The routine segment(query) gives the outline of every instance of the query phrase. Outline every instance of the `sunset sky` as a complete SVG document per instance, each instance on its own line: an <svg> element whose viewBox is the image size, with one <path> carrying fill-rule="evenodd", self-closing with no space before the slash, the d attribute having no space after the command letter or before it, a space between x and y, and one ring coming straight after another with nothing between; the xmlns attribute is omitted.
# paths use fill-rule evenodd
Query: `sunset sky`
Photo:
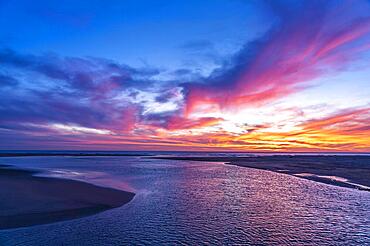
<svg viewBox="0 0 370 246"><path fill-rule="evenodd" d="M288 1L197 0L145 1L138 0L96 1L22 1L2 0L0 4L0 149L117 150L276 151L370 151L370 1L352 0L334 1L296 0Z"/></svg>

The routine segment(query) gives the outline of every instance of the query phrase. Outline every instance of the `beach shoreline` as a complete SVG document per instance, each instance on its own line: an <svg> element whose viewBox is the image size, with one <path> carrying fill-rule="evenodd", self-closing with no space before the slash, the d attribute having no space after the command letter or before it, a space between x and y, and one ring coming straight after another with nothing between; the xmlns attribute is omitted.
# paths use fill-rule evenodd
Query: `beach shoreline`
<svg viewBox="0 0 370 246"><path fill-rule="evenodd" d="M0 201L0 229L12 229L56 222L79 218L99 213L111 209L119 207L129 202L134 198L135 194L130 192L109 188L102 187L79 181L57 178L34 176L39 172L32 170L20 169L7 165L0 165Z"/></svg>
<svg viewBox="0 0 370 246"><path fill-rule="evenodd" d="M370 156L338 156L334 155L330 156L315 156L303 155L299 156L287 155L272 155L270 156L233 157L196 157L172 156L150 157L148 158L155 159L180 160L212 162L222 162L226 164L258 169L291 175L300 178L306 179L317 182L343 187L367 191L370 191Z"/></svg>
<svg viewBox="0 0 370 246"><path fill-rule="evenodd" d="M42 156L49 157L59 156L64 157L62 156L69 157L113 157L118 156L137 157L141 157L152 156L148 154L131 153L133 154L123 153L125 154L115 153L67 153L69 152L63 153L65 152L59 153L49 153L45 152L37 153L28 152L20 153L14 153L10 152L8 153L0 153L0 157L44 157Z"/></svg>

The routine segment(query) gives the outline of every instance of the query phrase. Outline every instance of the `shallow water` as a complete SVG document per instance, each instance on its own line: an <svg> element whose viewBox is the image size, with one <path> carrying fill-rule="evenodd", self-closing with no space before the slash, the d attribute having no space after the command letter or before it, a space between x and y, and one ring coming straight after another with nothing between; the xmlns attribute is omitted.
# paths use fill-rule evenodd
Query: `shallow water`
<svg viewBox="0 0 370 246"><path fill-rule="evenodd" d="M23 157L21 158L0 158L0 164L13 164L21 167L38 168L44 171L43 175L72 178L86 181L105 186L134 191L136 195L133 201L119 208L106 211L93 216L51 224L11 230L0 231L0 245L118 245L137 244L173 245L177 244L192 245L208 244L217 245L337 245L370 245L370 192L360 191L318 183L292 176L259 170L215 163L166 160L154 160L136 157Z"/></svg>

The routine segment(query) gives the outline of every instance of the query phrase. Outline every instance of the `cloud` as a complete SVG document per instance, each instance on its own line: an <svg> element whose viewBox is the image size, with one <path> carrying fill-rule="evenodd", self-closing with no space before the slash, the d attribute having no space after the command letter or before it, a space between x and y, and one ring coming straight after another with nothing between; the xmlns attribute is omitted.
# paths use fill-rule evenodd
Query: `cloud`
<svg viewBox="0 0 370 246"><path fill-rule="evenodd" d="M225 109L229 108L254 106L262 105L306 88L309 82L334 70L340 68L357 58L363 51L370 48L368 44L370 40L370 6L368 2L358 1L351 5L347 3L341 5L334 1L304 1L291 4L285 1L271 1L270 6L276 17L276 22L270 30L261 38L245 45L243 49L235 55L233 59L215 72L202 83L188 83L184 85L187 92L187 106L186 110L188 114L197 110L198 105L204 108L204 104Z"/></svg>
<svg viewBox="0 0 370 246"><path fill-rule="evenodd" d="M89 128L83 127L76 125L69 125L59 124L55 123L47 126L44 126L58 131L65 132L75 134L90 134L107 135L112 134L112 132L108 130L100 129Z"/></svg>
<svg viewBox="0 0 370 246"><path fill-rule="evenodd" d="M217 125L219 123L224 120L222 118L208 117L203 117L196 119L188 119L181 117L171 117L168 122L166 128L166 129L170 130L189 129L200 128L204 127Z"/></svg>
<svg viewBox="0 0 370 246"><path fill-rule="evenodd" d="M43 146L59 147L63 145L74 147L83 146L94 146L100 148L129 148L133 145L148 149L172 148L205 149L226 147L233 150L253 149L258 150L349 150L368 150L370 145L366 138L369 134L369 111L368 107L344 110L316 119L311 119L299 108L292 107L279 114L275 123L270 116L278 114L268 111L265 105L310 86L313 80L345 68L370 48L370 3L362 1L339 4L335 1L314 1L268 1L266 6L272 14L274 21L269 31L257 39L248 43L230 59L223 58L208 76L200 71L195 71L188 67L170 71L150 67L136 68L110 60L91 57L65 57L50 53L37 55L20 53L9 49L0 50L0 135L4 141L2 146L33 146L36 140ZM219 58L213 43L207 40L198 40L184 44L181 48L192 54L196 53ZM257 109L248 116L230 115L238 109ZM255 120L251 125L237 117ZM263 111L262 116L254 115L258 110Z"/></svg>
<svg viewBox="0 0 370 246"><path fill-rule="evenodd" d="M314 132L316 131L323 132L325 131L334 133L338 135L349 135L354 136L358 134L368 136L369 132L370 118L370 108L361 108L357 109L345 109L323 118L310 120L303 123L302 126L305 132Z"/></svg>
<svg viewBox="0 0 370 246"><path fill-rule="evenodd" d="M179 48L181 48L185 50L192 51L202 51L210 49L214 49L214 45L211 41L207 40L194 40L185 43Z"/></svg>
<svg viewBox="0 0 370 246"><path fill-rule="evenodd" d="M18 85L22 90L11 90L0 99L1 124L19 124L25 122L37 124L61 124L66 125L73 124L88 128L105 129L121 132L133 129L140 106L126 99L115 100L115 97L135 84L140 88L140 83L146 83L150 78L152 71L134 69L108 60L93 58L60 57L54 54L38 55L23 55L11 50L1 50L0 55L0 61L3 70L13 76L1 76L2 87L14 87Z"/></svg>
<svg viewBox="0 0 370 246"><path fill-rule="evenodd" d="M14 87L18 85L18 80L12 77L5 75L0 74L0 87Z"/></svg>

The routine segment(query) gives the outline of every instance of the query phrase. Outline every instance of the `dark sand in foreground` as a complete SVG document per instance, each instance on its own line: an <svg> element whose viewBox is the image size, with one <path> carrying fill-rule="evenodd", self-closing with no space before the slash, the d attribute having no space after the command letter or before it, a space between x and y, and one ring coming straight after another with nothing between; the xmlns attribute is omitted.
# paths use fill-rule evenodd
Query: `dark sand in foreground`
<svg viewBox="0 0 370 246"><path fill-rule="evenodd" d="M107 188L100 187L87 183L71 180L32 176L37 172L26 170L15 169L8 166L0 166L0 229L6 229L29 226L77 218L97 213L109 209L119 207L127 203L134 197L133 193Z"/></svg>
<svg viewBox="0 0 370 246"><path fill-rule="evenodd" d="M370 191L370 156L362 155L333 155L327 156L321 155L275 155L273 156L234 157L175 157L171 156L165 157L150 157L157 159L187 160L198 161L224 162L229 164L272 171L280 173L284 173L311 180L328 184L357 189Z"/></svg>

